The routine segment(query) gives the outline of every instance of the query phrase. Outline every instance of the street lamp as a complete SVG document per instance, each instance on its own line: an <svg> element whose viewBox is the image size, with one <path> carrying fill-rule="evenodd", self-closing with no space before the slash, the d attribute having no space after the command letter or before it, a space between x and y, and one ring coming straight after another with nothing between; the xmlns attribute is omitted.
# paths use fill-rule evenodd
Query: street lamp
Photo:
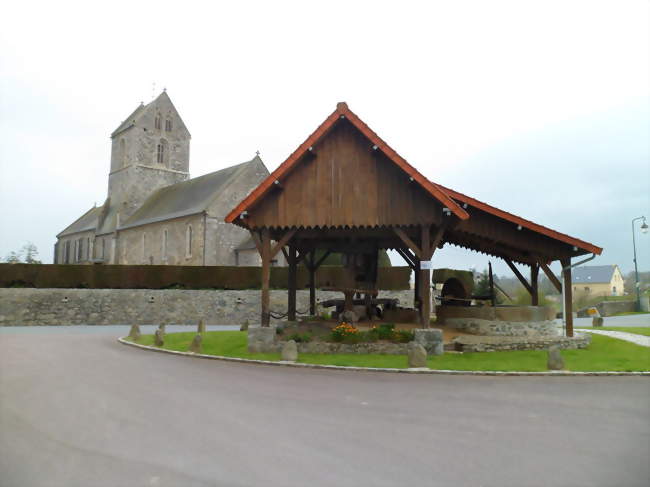
<svg viewBox="0 0 650 487"><path fill-rule="evenodd" d="M632 230L633 242L634 256L635 276L636 302L636 311L641 311L640 296L640 288L638 276L638 272L636 252L635 238L634 227L634 222L638 220L642 220L643 222L640 228L642 233L647 233L648 229L648 225L646 224L646 220L644 216L643 216L632 219Z"/></svg>

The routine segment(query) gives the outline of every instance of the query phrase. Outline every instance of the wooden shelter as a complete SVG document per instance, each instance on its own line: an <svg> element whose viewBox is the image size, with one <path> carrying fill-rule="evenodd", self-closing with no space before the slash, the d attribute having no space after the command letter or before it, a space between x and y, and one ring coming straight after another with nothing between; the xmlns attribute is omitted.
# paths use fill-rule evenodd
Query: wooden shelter
<svg viewBox="0 0 650 487"><path fill-rule="evenodd" d="M428 327L430 314L430 279L431 259L437 249L448 243L503 258L531 294L533 305L538 302L537 283L540 268L560 291L562 285L548 267L552 261L559 260L564 268L569 267L571 258L590 253L601 254L602 248L541 226L429 181L389 146L343 103L339 103L334 112L278 168L227 215L226 221L246 228L250 231L262 257L262 326L268 326L270 318L269 301L270 260L280 251L285 252L289 265L288 319L294 320L296 311L296 265L304 260L311 274L310 305L312 315L315 310L314 273L322 261L315 258L316 250L345 253L353 277L349 291L359 291L371 296L376 273L376 257L378 249L395 249L416 273L415 300L423 327ZM572 336L570 268L564 272L567 318L567 335ZM530 281L521 274L514 263L530 266Z"/></svg>

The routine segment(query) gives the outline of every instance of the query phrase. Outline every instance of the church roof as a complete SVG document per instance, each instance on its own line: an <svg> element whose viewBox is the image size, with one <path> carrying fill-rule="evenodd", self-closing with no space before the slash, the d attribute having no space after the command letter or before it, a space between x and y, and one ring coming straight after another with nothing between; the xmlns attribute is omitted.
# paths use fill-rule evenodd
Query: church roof
<svg viewBox="0 0 650 487"><path fill-rule="evenodd" d="M204 211L221 195L231 182L250 166L263 163L261 157L257 156L252 160L198 177L159 189L148 198L143 204L129 219L122 223L118 229L124 229L199 213Z"/></svg>
<svg viewBox="0 0 650 487"><path fill-rule="evenodd" d="M103 207L93 207L85 213L74 222L58 234L57 238L67 235L88 231L94 231L97 225L98 218Z"/></svg>
<svg viewBox="0 0 650 487"><path fill-rule="evenodd" d="M169 96L165 90L154 100L147 104L141 103L111 134L111 138L124 131L136 125L137 120L144 114L147 112L150 107L160 106L159 100L164 99L168 102L176 113L177 117L177 123L180 123L181 125L189 135L189 130L180 116Z"/></svg>

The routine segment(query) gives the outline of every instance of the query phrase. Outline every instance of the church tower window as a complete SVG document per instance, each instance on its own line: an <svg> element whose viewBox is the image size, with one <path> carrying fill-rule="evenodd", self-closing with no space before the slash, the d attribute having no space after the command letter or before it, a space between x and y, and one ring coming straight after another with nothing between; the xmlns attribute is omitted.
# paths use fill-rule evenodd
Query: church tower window
<svg viewBox="0 0 650 487"><path fill-rule="evenodd" d="M168 147L167 140L161 139L160 140L157 146L156 163L167 165L168 155L167 145Z"/></svg>
<svg viewBox="0 0 650 487"><path fill-rule="evenodd" d="M186 231L186 258L190 258L192 255L192 226L188 224Z"/></svg>
<svg viewBox="0 0 650 487"><path fill-rule="evenodd" d="M161 128L161 119L160 115L157 114L155 117L154 124L156 130L160 130Z"/></svg>
<svg viewBox="0 0 650 487"><path fill-rule="evenodd" d="M172 128L172 120L170 119L166 119L165 124L165 131L167 132L171 132Z"/></svg>

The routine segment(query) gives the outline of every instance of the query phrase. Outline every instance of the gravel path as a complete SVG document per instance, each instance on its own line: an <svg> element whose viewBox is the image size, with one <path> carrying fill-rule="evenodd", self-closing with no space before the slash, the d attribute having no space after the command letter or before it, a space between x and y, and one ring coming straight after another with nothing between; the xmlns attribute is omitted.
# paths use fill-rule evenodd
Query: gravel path
<svg viewBox="0 0 650 487"><path fill-rule="evenodd" d="M626 332L612 331L597 330L589 329L579 329L581 331L603 335L619 339L633 343L641 346L650 347L650 337Z"/></svg>

